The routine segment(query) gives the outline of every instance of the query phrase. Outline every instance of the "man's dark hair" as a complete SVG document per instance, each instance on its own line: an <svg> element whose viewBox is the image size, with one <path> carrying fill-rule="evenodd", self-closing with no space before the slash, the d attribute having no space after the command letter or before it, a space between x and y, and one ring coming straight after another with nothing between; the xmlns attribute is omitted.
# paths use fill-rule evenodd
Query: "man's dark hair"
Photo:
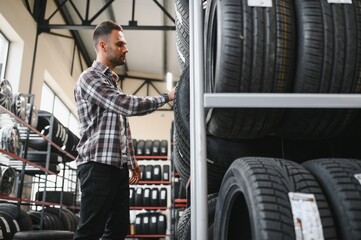
<svg viewBox="0 0 361 240"><path fill-rule="evenodd" d="M104 21L96 26L96 27L93 34L93 44L95 48L96 49L97 49L97 45L100 38L101 37L109 35L113 30L122 31L123 31L122 27L116 23L112 21Z"/></svg>

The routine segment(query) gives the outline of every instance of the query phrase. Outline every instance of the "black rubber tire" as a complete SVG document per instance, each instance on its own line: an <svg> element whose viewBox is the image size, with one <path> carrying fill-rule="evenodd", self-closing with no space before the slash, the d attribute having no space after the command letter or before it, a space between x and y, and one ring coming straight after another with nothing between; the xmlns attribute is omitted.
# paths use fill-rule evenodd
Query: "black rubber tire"
<svg viewBox="0 0 361 240"><path fill-rule="evenodd" d="M148 212L146 213L144 213L142 219L142 234L150 234L150 223L149 219L150 217L150 213Z"/></svg>
<svg viewBox="0 0 361 240"><path fill-rule="evenodd" d="M151 212L150 214L149 212L149 233L150 235L154 234L158 234L157 229L157 225L158 225L157 221L159 213L155 212Z"/></svg>
<svg viewBox="0 0 361 240"><path fill-rule="evenodd" d="M50 240L48 239L57 240L72 240L74 235L74 232L69 231L49 230L42 230L40 231L29 231L17 232L14 236L13 240Z"/></svg>
<svg viewBox="0 0 361 240"><path fill-rule="evenodd" d="M11 125L6 125L1 127L0 130L0 148L1 148L9 152L13 153L17 155L20 155L21 148L20 135L19 131L17 127L10 124Z"/></svg>
<svg viewBox="0 0 361 240"><path fill-rule="evenodd" d="M26 119L26 100L25 95L19 92L15 94L14 93L13 103L12 112L21 119L25 121Z"/></svg>
<svg viewBox="0 0 361 240"><path fill-rule="evenodd" d="M143 202L141 206L147 206L147 207L151 206L151 189L149 188L143 188L143 193L142 198Z"/></svg>
<svg viewBox="0 0 361 240"><path fill-rule="evenodd" d="M145 141L144 150L144 155L146 156L150 156L152 153L152 140L147 140Z"/></svg>
<svg viewBox="0 0 361 240"><path fill-rule="evenodd" d="M189 139L185 143L185 139L180 137L176 126L176 133L174 137L176 142L175 153L175 158L174 162L175 166L181 177L182 183L185 187L190 175L190 162L189 143L188 145ZM215 165L213 161L207 158L208 180L208 192L213 193L218 191L220 186L221 180L226 170L226 168L222 166ZM227 152L230 150L228 148Z"/></svg>
<svg viewBox="0 0 361 240"><path fill-rule="evenodd" d="M160 148L160 140L153 140L152 142L151 155L154 156L159 156Z"/></svg>
<svg viewBox="0 0 361 240"><path fill-rule="evenodd" d="M186 195L186 190L187 182L190 180L186 177L188 176L184 176L176 170L175 172L180 176L176 176L173 181L174 181L174 190L175 198L186 198L184 197L182 197L184 193L184 196Z"/></svg>
<svg viewBox="0 0 361 240"><path fill-rule="evenodd" d="M37 163L41 162L46 163L47 153L37 152L28 152L26 158L31 161L33 162L37 162ZM58 164L58 163L62 162L62 158L60 157L58 153L51 152L49 162L54 164Z"/></svg>
<svg viewBox="0 0 361 240"><path fill-rule="evenodd" d="M8 214L14 219L16 220L19 225L20 231L22 231L33 230L33 226L32 221L28 213L16 205L15 204L5 203L1 203L0 206L0 212L4 212Z"/></svg>
<svg viewBox="0 0 361 240"><path fill-rule="evenodd" d="M131 206L135 206L135 188L131 187L129 189L129 205Z"/></svg>
<svg viewBox="0 0 361 240"><path fill-rule="evenodd" d="M136 151L136 155L140 155L140 156L144 155L144 153L145 141L143 140L138 140L137 143Z"/></svg>
<svg viewBox="0 0 361 240"><path fill-rule="evenodd" d="M58 228L55 230L63 230L74 231L75 229L74 230L73 220L66 211L67 210L56 208L48 208L50 207L46 208L46 212L55 216L56 220L58 224ZM61 223L59 223L59 218L61 221Z"/></svg>
<svg viewBox="0 0 361 240"><path fill-rule="evenodd" d="M187 208L186 208L181 216L178 222L176 232L176 236L178 240L191 240L191 206ZM217 200L217 193L213 193L208 195L208 228L209 230L210 226L214 224L214 219ZM208 239L213 239L208 236Z"/></svg>
<svg viewBox="0 0 361 240"><path fill-rule="evenodd" d="M47 202L60 203L61 198L61 194L63 194L63 199L62 204L67 205L74 205L75 201L75 194L74 192L70 192L64 191L63 192L59 191L46 191L46 196L45 201ZM43 191L39 191L41 192L37 192L35 196L35 199L41 201L43 200Z"/></svg>
<svg viewBox="0 0 361 240"><path fill-rule="evenodd" d="M11 220L8 216L4 216L0 214L0 230L1 236L2 236L4 240L12 240L12 237L13 233L12 233L10 228Z"/></svg>
<svg viewBox="0 0 361 240"><path fill-rule="evenodd" d="M360 217L361 213L361 188L360 179L356 179L356 173L360 177L361 171L361 160L351 159L319 159L306 162L302 165L311 172L319 182L325 192L334 215L339 235L339 239L349 240L354 239L361 239L361 221Z"/></svg>
<svg viewBox="0 0 361 240"><path fill-rule="evenodd" d="M185 144L185 149L189 149L189 141L190 137L189 134L190 130L189 126L190 112L190 100L189 75L190 77L189 67L187 67L182 73L176 87L174 102L174 111L175 125L176 131Z"/></svg>
<svg viewBox="0 0 361 240"><path fill-rule="evenodd" d="M0 225L2 229L4 238L2 238L6 240L10 240L14 239L12 238L15 233L20 231L20 228L18 222L9 214L5 212L1 212L0 215L0 222L6 226L2 226ZM5 233L4 231L5 229Z"/></svg>
<svg viewBox="0 0 361 240"><path fill-rule="evenodd" d="M11 167L4 167L4 165L1 169L2 172L0 182L0 195L4 196L8 196L13 192L15 185L17 174L15 170Z"/></svg>
<svg viewBox="0 0 361 240"><path fill-rule="evenodd" d="M259 158L249 157L239 159L234 162L225 175L220 192L220 204L217 208L214 232L216 239L221 239L227 236L236 237L246 236L247 239L273 239L278 230L280 235L276 239L284 239L280 236L285 236L290 234L294 234L294 228L293 219L291 226L293 231L288 230L289 225L283 225L287 227L282 229L282 224L287 224L282 220L276 220L288 216L290 204L286 205L283 198L290 192L313 194L316 200L323 233L324 239L337 239L333 218L326 198L320 186L312 174L300 165L294 162L286 160L273 158ZM271 225L277 221L282 222L279 229L263 229L264 226ZM264 235L261 236L256 234L265 230ZM245 214L251 218L242 218L242 214ZM272 211L277 212L281 214L272 214ZM217 222L223 224L218 227ZM270 205L265 207L266 202ZM243 223L238 225L234 222ZM246 228L237 229L242 226Z"/></svg>
<svg viewBox="0 0 361 240"><path fill-rule="evenodd" d="M33 226L33 230L40 230L40 225L41 213L37 211L30 210L29 212L28 210L28 215L30 216Z"/></svg>
<svg viewBox="0 0 361 240"><path fill-rule="evenodd" d="M295 233L293 225L293 219L290 202L288 196L287 183L272 160L264 158L254 158L249 157L235 160L226 172L219 192L215 215L214 228L214 240L229 239L255 239L259 240L270 239L295 239Z"/></svg>
<svg viewBox="0 0 361 240"><path fill-rule="evenodd" d="M145 166L143 165L139 165L140 170L141 174L141 180L144 181L145 179Z"/></svg>
<svg viewBox="0 0 361 240"><path fill-rule="evenodd" d="M190 175L189 157L185 156L181 151L181 146L180 144L176 144L182 142L179 138L177 131L176 132L174 136L176 143L174 147L174 160L173 162L176 170L179 174L181 178L182 184L185 186L188 179Z"/></svg>
<svg viewBox="0 0 361 240"><path fill-rule="evenodd" d="M161 181L162 175L161 166L157 164L158 165L153 165L153 181Z"/></svg>
<svg viewBox="0 0 361 240"><path fill-rule="evenodd" d="M321 222L323 233L324 239L338 239L335 228L336 228L330 208L329 204L323 190L318 182L314 176L305 168L301 165L297 163L288 160L280 159L272 159L279 170L287 181L287 188L288 192L293 192L309 194L313 194L315 198L317 205Z"/></svg>
<svg viewBox="0 0 361 240"><path fill-rule="evenodd" d="M65 132L66 130L67 139L65 143L64 141L64 150L71 154L76 156L77 154L75 150L76 150L76 145L78 141L77 140L77 136L69 129L65 127Z"/></svg>
<svg viewBox="0 0 361 240"><path fill-rule="evenodd" d="M145 168L145 175L144 180L147 181L152 181L153 179L153 165L146 165Z"/></svg>
<svg viewBox="0 0 361 240"><path fill-rule="evenodd" d="M181 157L184 165L186 165L189 169L190 149L189 143L190 139L185 139L184 135L182 136L183 132L182 134L179 130L178 132L178 127L176 127L176 131L174 136L175 140L175 148L177 149L178 153Z"/></svg>
<svg viewBox="0 0 361 240"><path fill-rule="evenodd" d="M57 215L53 213L46 211L45 213L49 218L50 219L51 219L53 226L52 230L65 230L65 227L63 222L59 215Z"/></svg>
<svg viewBox="0 0 361 240"><path fill-rule="evenodd" d="M63 213L67 215L68 215L69 223L70 221L70 227L69 231L71 231L75 232L78 226L78 219L74 212L73 212L66 208L62 208Z"/></svg>
<svg viewBox="0 0 361 240"><path fill-rule="evenodd" d="M135 224L135 234L141 234L143 233L143 229L142 229L143 227L142 222L143 224L143 219L144 213L139 213L136 215Z"/></svg>
<svg viewBox="0 0 361 240"><path fill-rule="evenodd" d="M13 92L11 84L8 80L4 79L0 81L0 105L11 111L13 100Z"/></svg>
<svg viewBox="0 0 361 240"><path fill-rule="evenodd" d="M189 45L189 0L175 0L175 17L176 37L176 41L177 57L179 66L181 71L186 68L189 64L189 58L190 54Z"/></svg>
<svg viewBox="0 0 361 240"><path fill-rule="evenodd" d="M162 180L165 181L169 181L170 179L170 166L168 165L163 165L162 176Z"/></svg>
<svg viewBox="0 0 361 240"><path fill-rule="evenodd" d="M166 234L167 226L167 218L165 214L159 213L157 215L157 233L162 235Z"/></svg>
<svg viewBox="0 0 361 240"><path fill-rule="evenodd" d="M163 139L163 140L160 141L160 148L159 155L162 156L167 156L168 154L168 140Z"/></svg>
<svg viewBox="0 0 361 240"><path fill-rule="evenodd" d="M168 206L167 205L167 201L168 197L167 197L168 195L167 194L168 192L166 188L160 188L159 191L159 206L164 207Z"/></svg>
<svg viewBox="0 0 361 240"><path fill-rule="evenodd" d="M134 202L135 206L143 206L143 190L144 192L143 188L139 187L137 189L136 187L135 196L135 200Z"/></svg>
<svg viewBox="0 0 361 240"><path fill-rule="evenodd" d="M181 177L176 177L175 176L173 185L174 189L174 199L179 199L181 198L179 194L180 191L179 191L182 186L181 181Z"/></svg>
<svg viewBox="0 0 361 240"><path fill-rule="evenodd" d="M323 0L315 1L295 1L296 17L298 33L297 61L296 64L294 86L293 92L298 93L360 93L361 74L361 9L359 1L353 1L353 4L330 4ZM325 139L340 135L355 116L357 110L345 109L288 109L277 133L281 136L296 139Z"/></svg>
<svg viewBox="0 0 361 240"><path fill-rule="evenodd" d="M37 128L38 120L38 110L36 106L29 103L27 103L26 108L26 122L30 124L30 125L36 129ZM31 111L31 119L30 116L30 109Z"/></svg>
<svg viewBox="0 0 361 240"><path fill-rule="evenodd" d="M179 240L184 240L186 239L190 240L191 239L190 234L191 236L191 232L190 225L187 223L190 222L191 216L191 208L189 207L187 208L186 208L180 217L178 221L176 232L176 238Z"/></svg>
<svg viewBox="0 0 361 240"><path fill-rule="evenodd" d="M181 177L182 183L185 187L190 175L190 156L186 153L182 152L181 150L186 148L183 143L183 139L180 139L176 133L175 138L177 143L178 143L175 149L175 155L174 164ZM218 192L223 176L227 169L225 166L215 164L211 159L207 159L208 181L208 193ZM229 156L228 152L231 152L231 149L227 149L227 156ZM220 155L223 154L219 152L216 154Z"/></svg>
<svg viewBox="0 0 361 240"><path fill-rule="evenodd" d="M63 146L62 138L61 137L63 128L65 128L63 126L56 117L54 117L53 122L52 130L52 134L50 134L50 127L52 114L51 113L46 111L40 110L38 113L38 121L37 130L54 142L56 144L61 147ZM29 142L29 146L37 150L44 151L48 150L47 149L48 143L45 139L41 138L38 138L34 139L29 139L28 144Z"/></svg>
<svg viewBox="0 0 361 240"><path fill-rule="evenodd" d="M159 205L159 189L157 188L152 188L151 191L151 206L154 207L158 207Z"/></svg>
<svg viewBox="0 0 361 240"><path fill-rule="evenodd" d="M257 8L248 6L248 1L231 0L227 1L207 1L205 36L207 44L205 48L206 59L205 68L205 81L213 81L204 85L209 87L205 92L220 93L284 93L290 91L293 78L293 70L295 58L295 32L293 0L273 0L273 8ZM228 109L215 108L209 110L206 117L207 129L214 136L226 138L259 138L273 133L277 128L282 118L284 110L280 109Z"/></svg>
<svg viewBox="0 0 361 240"><path fill-rule="evenodd" d="M43 175L46 173L43 170L39 169L27 169L26 171L25 169L25 174L33 176L37 174L39 175ZM59 173L60 171L60 169L58 165L59 164L51 163L49 165L48 171L49 170L55 173ZM34 163L39 165L45 168L46 168L46 164L43 162L34 162Z"/></svg>

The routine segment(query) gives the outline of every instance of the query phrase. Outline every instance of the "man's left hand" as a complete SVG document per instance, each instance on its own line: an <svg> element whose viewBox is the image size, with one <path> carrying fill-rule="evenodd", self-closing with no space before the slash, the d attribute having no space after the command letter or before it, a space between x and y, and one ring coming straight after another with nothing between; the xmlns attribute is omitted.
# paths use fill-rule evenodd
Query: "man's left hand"
<svg viewBox="0 0 361 240"><path fill-rule="evenodd" d="M135 168L131 170L131 176L129 180L129 184L137 184L141 179L141 172L137 162L135 164Z"/></svg>

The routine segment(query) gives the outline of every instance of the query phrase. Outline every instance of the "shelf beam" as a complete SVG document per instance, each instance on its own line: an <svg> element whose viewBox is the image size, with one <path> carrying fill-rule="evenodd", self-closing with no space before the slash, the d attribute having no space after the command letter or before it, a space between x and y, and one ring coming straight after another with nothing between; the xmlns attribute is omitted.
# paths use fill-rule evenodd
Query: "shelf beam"
<svg viewBox="0 0 361 240"><path fill-rule="evenodd" d="M361 94L308 94L286 93L211 93L213 94L208 93L204 95L204 107L209 108L361 108Z"/></svg>

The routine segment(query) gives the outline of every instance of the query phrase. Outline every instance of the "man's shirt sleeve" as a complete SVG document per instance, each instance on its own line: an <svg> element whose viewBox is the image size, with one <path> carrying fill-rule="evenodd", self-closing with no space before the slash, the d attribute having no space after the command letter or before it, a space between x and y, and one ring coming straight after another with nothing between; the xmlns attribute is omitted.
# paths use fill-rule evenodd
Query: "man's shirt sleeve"
<svg viewBox="0 0 361 240"><path fill-rule="evenodd" d="M95 72L90 73L92 74L84 74L81 78L79 84L80 90L79 94L81 94L83 98L105 109L116 112L124 116L131 116L144 115L149 113L164 105L168 100L168 99L163 96L149 97L140 97L132 95L127 95L119 90L114 86L103 80L105 76L100 76L101 73Z"/></svg>

